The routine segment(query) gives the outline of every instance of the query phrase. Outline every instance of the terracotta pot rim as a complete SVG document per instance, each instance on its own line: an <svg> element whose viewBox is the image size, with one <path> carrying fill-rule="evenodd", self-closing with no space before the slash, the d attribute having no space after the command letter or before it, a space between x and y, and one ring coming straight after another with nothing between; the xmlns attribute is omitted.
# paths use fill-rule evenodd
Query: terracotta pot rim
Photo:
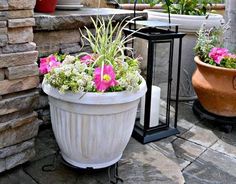
<svg viewBox="0 0 236 184"><path fill-rule="evenodd" d="M194 60L196 63L196 64L210 68L218 70L226 71L231 72L236 72L236 69L222 68L224 67L215 66L205 63L202 61L201 60L199 56L195 56Z"/></svg>

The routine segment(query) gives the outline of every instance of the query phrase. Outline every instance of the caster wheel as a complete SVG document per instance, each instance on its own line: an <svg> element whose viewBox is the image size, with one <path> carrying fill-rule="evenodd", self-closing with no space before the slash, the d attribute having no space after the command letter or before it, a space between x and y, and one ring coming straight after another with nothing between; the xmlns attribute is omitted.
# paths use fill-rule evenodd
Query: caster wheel
<svg viewBox="0 0 236 184"><path fill-rule="evenodd" d="M221 130L226 133L231 133L233 129L233 126L231 125L222 125L220 126L220 130Z"/></svg>

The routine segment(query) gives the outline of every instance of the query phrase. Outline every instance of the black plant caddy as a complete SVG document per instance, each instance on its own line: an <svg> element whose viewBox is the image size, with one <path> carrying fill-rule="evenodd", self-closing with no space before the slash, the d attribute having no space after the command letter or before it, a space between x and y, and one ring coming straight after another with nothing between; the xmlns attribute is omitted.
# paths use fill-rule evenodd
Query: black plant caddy
<svg viewBox="0 0 236 184"><path fill-rule="evenodd" d="M119 164L118 162L104 169L107 169L108 178L108 182L111 184L115 184L122 183L124 182L122 178L120 178L119 173ZM42 171L45 172L52 172L56 171L56 162L58 158L60 155L60 151L59 148L56 152L52 161L52 163L42 166ZM92 168L82 169L72 165L67 162L61 157L61 159L62 163L68 167L72 168L73 169L86 171L90 172L96 171Z"/></svg>
<svg viewBox="0 0 236 184"><path fill-rule="evenodd" d="M213 121L218 124L219 127L222 132L228 133L232 132L233 128L233 123L234 125L236 121L236 117L227 117L216 115L207 111L200 103L199 100L195 100L195 101L192 108L195 115L196 115L202 119L207 119L205 120Z"/></svg>

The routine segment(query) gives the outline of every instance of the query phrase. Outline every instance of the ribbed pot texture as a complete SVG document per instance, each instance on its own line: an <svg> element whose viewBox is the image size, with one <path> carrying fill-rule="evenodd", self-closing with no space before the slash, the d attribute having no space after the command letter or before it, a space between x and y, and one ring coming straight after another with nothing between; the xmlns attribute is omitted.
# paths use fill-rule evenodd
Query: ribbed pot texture
<svg viewBox="0 0 236 184"><path fill-rule="evenodd" d="M195 57L195 61L197 65L197 68L192 77L192 83L195 91L202 106L208 111L214 114L227 117L236 117L236 69L228 69L207 64L201 61L199 57Z"/></svg>
<svg viewBox="0 0 236 184"><path fill-rule="evenodd" d="M103 168L114 164L121 158L122 154L130 139L134 126L138 105L141 97L145 95L146 91L146 82L143 80L139 91L135 93L127 92L103 93L105 94L97 93L75 94L61 94L54 88L44 82L43 87L44 91L49 95L51 118L54 133L63 157L68 163L81 168Z"/></svg>

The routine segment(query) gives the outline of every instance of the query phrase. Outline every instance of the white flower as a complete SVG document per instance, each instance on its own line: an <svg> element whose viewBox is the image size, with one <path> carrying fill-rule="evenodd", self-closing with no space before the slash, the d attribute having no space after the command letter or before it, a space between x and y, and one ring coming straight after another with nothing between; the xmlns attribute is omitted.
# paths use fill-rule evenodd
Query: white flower
<svg viewBox="0 0 236 184"><path fill-rule="evenodd" d="M70 64L74 62L76 58L74 56L68 55L67 55L64 60L63 63L64 64Z"/></svg>
<svg viewBox="0 0 236 184"><path fill-rule="evenodd" d="M59 91L62 93L63 93L69 89L69 86L65 85L62 85Z"/></svg>
<svg viewBox="0 0 236 184"><path fill-rule="evenodd" d="M75 63L75 67L80 73L85 71L87 69L87 65L84 63L80 63L82 62L78 61Z"/></svg>

